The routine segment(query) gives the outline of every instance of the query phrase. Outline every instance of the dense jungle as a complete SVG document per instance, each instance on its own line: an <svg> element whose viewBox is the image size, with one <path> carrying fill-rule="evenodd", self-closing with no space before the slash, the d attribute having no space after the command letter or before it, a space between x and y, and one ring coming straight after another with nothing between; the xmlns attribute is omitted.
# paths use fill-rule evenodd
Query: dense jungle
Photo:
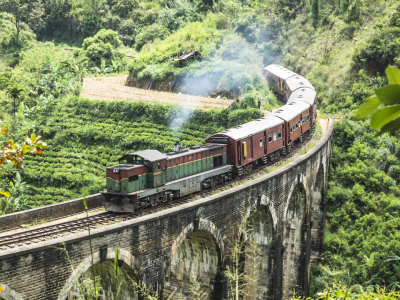
<svg viewBox="0 0 400 300"><path fill-rule="evenodd" d="M312 267L311 286L312 298L319 298L326 291L334 292L337 300L359 294L360 299L396 299L387 294L400 288L400 135L397 131L376 136L377 130L371 129L369 120L354 120L355 112L378 88L389 84L384 71L388 65L400 68L400 2L392 0L202 0L0 0L0 129L8 125L9 136L17 143L34 133L48 145L42 155L26 156L23 169L18 170L11 164L1 165L0 189L9 193L10 197L0 196L0 214L52 204L80 197L83 184L91 195L105 189L105 167L114 164L123 153L147 149L171 151L176 141L181 141L184 147L200 144L206 137L225 128L248 122L263 115L257 108L257 98L261 97L263 110L271 110L283 104L268 86L262 70L266 65L277 63L306 77L317 90L319 118L340 117L334 127L332 164L329 175L323 261ZM146 102L91 100L80 97L83 81L88 77L109 77L126 74L131 86L140 87L147 81L151 81L153 90L184 93L213 98L240 99L228 108L205 110ZM198 57L184 64L174 60L177 56L195 50L199 52Z"/></svg>

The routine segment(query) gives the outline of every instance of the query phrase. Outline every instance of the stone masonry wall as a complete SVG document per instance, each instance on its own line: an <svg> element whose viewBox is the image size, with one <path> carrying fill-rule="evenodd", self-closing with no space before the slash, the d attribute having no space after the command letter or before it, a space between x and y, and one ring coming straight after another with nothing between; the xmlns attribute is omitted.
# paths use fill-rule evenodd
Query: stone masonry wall
<svg viewBox="0 0 400 300"><path fill-rule="evenodd" d="M267 293L269 299L281 299L291 296L293 285L297 285L296 292L308 296L310 252L316 253L319 248L311 247L311 236L314 244L319 244L324 232L311 233L317 224L319 230L323 230L324 219L312 213L313 207L325 197L317 192L326 190L327 175L331 154L331 136L334 122L330 119L328 131L314 148L295 161L271 173L239 186L206 198L146 216L92 230L92 240L95 263L113 258L114 247L117 243L120 248L120 258L131 267L136 277L148 285L157 285L162 288L166 281L184 287L183 281L201 277L207 284L211 299L227 299L230 292L229 283L221 273L231 262L229 255L232 244L241 233L238 229L243 223L243 216L248 216L260 205L268 209L271 217L269 223L273 222L274 239L266 238L261 243L273 266L271 271L267 265L260 272L271 272L271 275L262 273L262 284L258 287ZM2 251L0 251L0 285L8 287L0 295L4 299L38 299L65 300L75 280L90 267L90 249L87 231L55 239ZM192 255L194 251L202 251L209 247L209 257L204 257L195 264L200 255ZM64 252L58 248L66 247L75 268L73 272ZM323 165L323 174L316 187L317 173ZM202 242L196 246L190 245L197 240ZM319 208L323 214L324 207L322 204ZM177 259L185 259L183 265ZM204 235L196 232L207 231ZM275 254L268 253L273 248ZM218 256L218 265L214 263ZM314 221L311 229L312 217ZM183 270L176 271L183 266Z"/></svg>

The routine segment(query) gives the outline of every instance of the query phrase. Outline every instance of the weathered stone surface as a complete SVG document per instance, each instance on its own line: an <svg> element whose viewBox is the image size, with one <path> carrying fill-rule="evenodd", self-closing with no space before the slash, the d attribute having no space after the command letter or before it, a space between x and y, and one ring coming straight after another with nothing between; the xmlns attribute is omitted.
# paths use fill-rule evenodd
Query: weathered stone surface
<svg viewBox="0 0 400 300"><path fill-rule="evenodd" d="M227 299L230 290L228 280L222 276L222 272L231 262L229 255L234 241L240 239L244 223L252 224L255 229L252 235L262 256L256 261L260 263L259 277L256 288L260 296L256 299L286 299L292 296L294 288L299 295L308 295L310 262L320 259L324 224L325 192L331 153L331 137L334 121L330 121L327 133L315 147L297 160L271 173L239 186L206 198L139 218L92 230L92 240L95 264L105 256L112 260L115 244L120 246L120 259L131 266L136 278L147 284L162 287L166 284L165 290L174 285L181 289L187 300L187 285L196 278L202 280L204 289L211 299ZM54 299L65 300L75 280L91 266L90 247L87 231L64 237L0 252L0 285L8 289L0 295L5 299ZM76 269L73 274L65 254L58 249L63 242ZM249 285L247 293L251 293L254 285ZM244 264L249 271L249 260Z"/></svg>

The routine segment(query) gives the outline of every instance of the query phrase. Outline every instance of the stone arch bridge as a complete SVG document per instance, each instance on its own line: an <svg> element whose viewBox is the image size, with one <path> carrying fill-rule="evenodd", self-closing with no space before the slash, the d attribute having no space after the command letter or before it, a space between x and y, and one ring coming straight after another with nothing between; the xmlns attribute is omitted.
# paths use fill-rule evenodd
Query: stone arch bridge
<svg viewBox="0 0 400 300"><path fill-rule="evenodd" d="M120 247L119 260L131 268L135 277L146 285L159 286L165 296L174 291L177 300L179 294L184 299L191 299L188 292L195 281L199 281L209 300L229 299L232 283L225 271L235 265L233 250L239 241L244 241L240 258L245 282L244 299L288 299L294 294L307 297L310 283L310 265L321 258L325 219L325 198L328 172L331 156L333 120L330 120L327 132L313 149L296 160L275 171L251 181L212 196L156 213L92 230L92 240L95 264L115 257L114 247L117 243ZM0 291L0 300L43 299L63 300L68 299L76 278L80 277L91 265L90 249L87 231L47 241L6 250L0 252L0 284L5 291ZM65 245L70 257L70 262L59 248L61 243ZM71 272L71 261L75 267L75 271Z"/></svg>

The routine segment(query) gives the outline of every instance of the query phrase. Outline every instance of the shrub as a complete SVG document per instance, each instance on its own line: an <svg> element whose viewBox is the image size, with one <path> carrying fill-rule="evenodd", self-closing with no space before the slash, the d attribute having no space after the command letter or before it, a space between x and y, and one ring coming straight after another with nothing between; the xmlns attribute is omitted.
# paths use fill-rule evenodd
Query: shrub
<svg viewBox="0 0 400 300"><path fill-rule="evenodd" d="M109 61L113 59L122 59L125 55L114 48L121 47L122 43L118 37L118 33L114 31L102 29L93 37L86 38L83 43L83 49L86 50L85 54L90 60L90 61L96 65L101 65L101 59L105 59Z"/></svg>
<svg viewBox="0 0 400 300"><path fill-rule="evenodd" d="M153 24L142 29L142 30L136 37L136 41L135 46L136 50L140 51L144 45L153 41L156 39L163 39L169 35L169 33L168 29L161 25L157 24Z"/></svg>
<svg viewBox="0 0 400 300"><path fill-rule="evenodd" d="M240 100L240 106L242 109L253 108L257 108L257 94L255 93L247 93L249 94L245 94Z"/></svg>
<svg viewBox="0 0 400 300"><path fill-rule="evenodd" d="M121 46L122 44L118 37L118 33L115 31L111 30L101 29L102 30L98 31L96 35L92 37L86 38L83 42L82 46L84 50L87 50L89 46L93 45L94 44L105 44L109 43L113 48L117 48Z"/></svg>

